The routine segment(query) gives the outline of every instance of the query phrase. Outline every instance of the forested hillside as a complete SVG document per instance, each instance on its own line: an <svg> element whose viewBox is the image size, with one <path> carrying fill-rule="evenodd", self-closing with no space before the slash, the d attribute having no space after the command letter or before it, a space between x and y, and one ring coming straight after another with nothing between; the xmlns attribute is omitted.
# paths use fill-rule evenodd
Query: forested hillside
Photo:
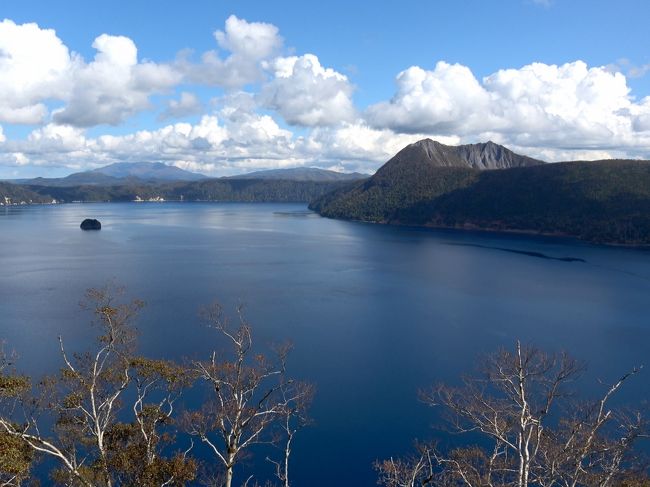
<svg viewBox="0 0 650 487"><path fill-rule="evenodd" d="M324 216L386 223L442 227L531 232L568 235L595 242L630 244L650 244L650 161L616 160L559 163L485 171L460 167L442 167L416 161L389 162L367 181L348 186L314 201L310 207Z"/></svg>
<svg viewBox="0 0 650 487"><path fill-rule="evenodd" d="M150 184L142 182L129 184L109 185L52 186L30 185L24 186L10 185L44 200L55 199L60 202L69 202L78 201L89 202L112 201L132 201L138 198L145 200L152 198L161 198L165 200L204 201L280 202L308 202L342 186L344 182L297 181L287 180L220 179L207 179L199 181Z"/></svg>
<svg viewBox="0 0 650 487"><path fill-rule="evenodd" d="M0 205L22 204L37 203L48 203L52 201L52 197L35 192L26 187L4 182L0 182Z"/></svg>

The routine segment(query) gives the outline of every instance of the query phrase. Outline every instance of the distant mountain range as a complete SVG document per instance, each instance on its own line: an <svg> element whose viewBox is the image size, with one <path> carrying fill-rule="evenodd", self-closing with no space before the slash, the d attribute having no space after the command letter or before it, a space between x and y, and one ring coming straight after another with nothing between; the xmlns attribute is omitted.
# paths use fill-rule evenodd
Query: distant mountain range
<svg viewBox="0 0 650 487"><path fill-rule="evenodd" d="M117 163L91 171L75 173L63 178L39 178L6 182L0 182L0 204L15 203L38 203L84 201L182 200L187 201L245 201L308 202L351 181L368 177L357 173L347 174L313 168L297 168L263 171L226 178L210 178L160 163Z"/></svg>
<svg viewBox="0 0 650 487"><path fill-rule="evenodd" d="M70 187L84 185L111 185L134 184L145 182L153 183L171 181L195 181L207 178L206 176L161 163L138 162L134 163L115 163L93 170L75 173L62 178L39 178L8 181L15 184L57 187Z"/></svg>
<svg viewBox="0 0 650 487"><path fill-rule="evenodd" d="M589 161L545 164L540 161L516 154L504 147L491 143L451 147L426 139L406 147L384 165L368 180L347 185L317 199L309 207L327 217L396 224L569 235L591 241L630 244L650 244L650 161Z"/></svg>
<svg viewBox="0 0 650 487"><path fill-rule="evenodd" d="M258 171L250 173L228 177L228 179L261 179L265 180L269 179L280 180L305 181L350 181L368 178L369 175L358 173L342 173L334 171L311 167L298 167L292 168Z"/></svg>
<svg viewBox="0 0 650 487"><path fill-rule="evenodd" d="M56 187L71 187L85 185L94 185L103 186L186 181L198 181L210 178L205 175L184 170L177 167L161 163L137 162L139 163L115 163L93 170L75 173L61 178L40 178L12 180L5 182L14 184ZM343 173L311 167L290 168L267 170L232 176L224 179L246 179L303 181L322 182L351 181L365 178L369 176L358 173Z"/></svg>
<svg viewBox="0 0 650 487"><path fill-rule="evenodd" d="M115 163L84 173L77 174L86 174L90 173L99 175L103 175L115 178L136 178L144 180L161 181L194 181L207 178L207 176L200 174L184 170L175 166L159 163L138 162L134 163Z"/></svg>

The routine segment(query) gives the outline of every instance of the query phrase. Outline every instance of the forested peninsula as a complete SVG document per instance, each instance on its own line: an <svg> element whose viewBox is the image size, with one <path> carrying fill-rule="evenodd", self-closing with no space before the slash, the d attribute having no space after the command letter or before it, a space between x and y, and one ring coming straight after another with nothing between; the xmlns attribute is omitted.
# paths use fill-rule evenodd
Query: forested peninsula
<svg viewBox="0 0 650 487"><path fill-rule="evenodd" d="M590 242L632 245L650 245L650 162L638 160L614 160L547 163L515 154L504 147L492 143L453 147L426 139L408 146L379 169L375 175L364 181L349 184L314 200L309 207L327 217L391 224L533 233L576 237Z"/></svg>

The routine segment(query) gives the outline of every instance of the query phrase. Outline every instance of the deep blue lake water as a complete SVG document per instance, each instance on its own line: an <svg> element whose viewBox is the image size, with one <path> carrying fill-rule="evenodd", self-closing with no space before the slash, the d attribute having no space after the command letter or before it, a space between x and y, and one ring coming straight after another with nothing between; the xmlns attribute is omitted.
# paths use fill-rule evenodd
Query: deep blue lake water
<svg viewBox="0 0 650 487"><path fill-rule="evenodd" d="M0 208L0 337L21 356L20 368L36 375L60 364L56 339L60 333L74 348L93 336L78 305L85 289L99 286L113 279L127 287L129 296L142 298L148 303L138 322L143 354L164 357L202 357L215 346L215 336L200 324L197 310L217 299L229 310L243 301L258 344L290 340L296 345L288 366L293 375L316 383L318 393L311 411L315 424L298 435L294 452L295 486L375 485L373 460L406 452L413 438L427 439L437 434L430 427L435 413L417 401L417 390L439 381L452 381L472 370L476 354L514 345L516 338L551 351L567 350L590 365L583 382L586 391L597 390L597 379L612 380L635 365L650 364L650 252L639 250L594 246L570 240L389 227L324 219L297 204L114 203ZM627 385L618 400L635 403L650 397L650 368ZM78 224L86 217L99 218L104 228L99 232L81 232Z"/></svg>

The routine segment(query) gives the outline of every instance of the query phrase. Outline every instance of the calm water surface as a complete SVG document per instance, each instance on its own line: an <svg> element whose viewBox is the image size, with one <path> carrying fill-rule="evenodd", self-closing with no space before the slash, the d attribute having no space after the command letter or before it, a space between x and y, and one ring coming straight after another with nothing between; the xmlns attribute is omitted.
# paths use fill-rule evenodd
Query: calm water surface
<svg viewBox="0 0 650 487"><path fill-rule="evenodd" d="M430 428L435 413L417 402L417 389L436 381L456 381L460 373L471 371L475 354L513 345L517 338L551 350L566 349L590 365L583 385L587 391L597 390L596 379L611 380L634 365L650 364L650 252L593 246L566 240L396 228L324 219L294 204L97 204L0 208L0 336L21 355L21 368L36 375L59 365L56 338L61 333L74 348L93 336L77 304L86 288L100 286L111 278L127 286L130 296L145 299L148 305L139 319L142 352L153 357L202 357L214 344L214 337L197 319L198 308L217 299L229 309L243 301L259 343L290 339L296 346L288 366L295 375L317 383L318 394L312 412L316 424L300 434L293 463L296 486L375 485L372 460L405 452L414 437L426 439L437 433ZM624 390L621 400L636 402L650 396L650 370L646 370ZM101 232L80 232L79 224L85 217L97 218L104 224Z"/></svg>

